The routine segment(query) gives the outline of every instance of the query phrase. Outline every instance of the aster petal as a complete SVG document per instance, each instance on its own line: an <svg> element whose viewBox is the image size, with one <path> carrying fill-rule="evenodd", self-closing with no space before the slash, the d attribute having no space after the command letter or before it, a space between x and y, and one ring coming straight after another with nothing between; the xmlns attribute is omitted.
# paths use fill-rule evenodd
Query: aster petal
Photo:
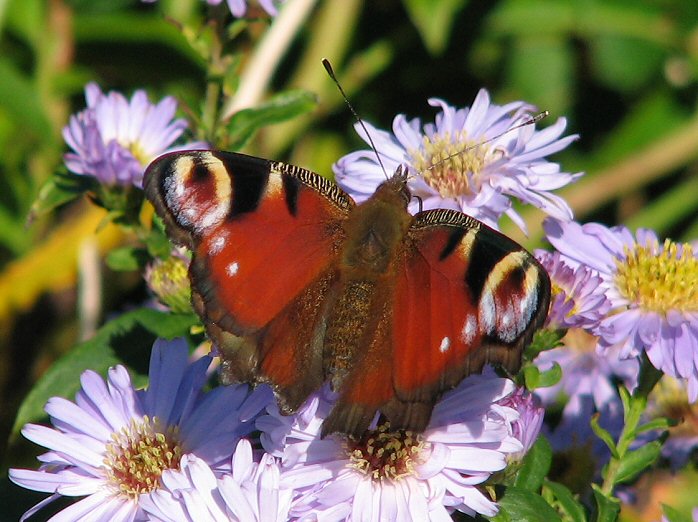
<svg viewBox="0 0 698 522"><path fill-rule="evenodd" d="M126 417L123 411L114 407L112 397L103 379L95 372L87 370L80 377L81 386L84 393L83 397L91 402L95 411L99 411L101 416L110 427L112 432L118 431L130 421L130 415Z"/></svg>
<svg viewBox="0 0 698 522"><path fill-rule="evenodd" d="M126 425L133 418L135 411L139 413L143 411L141 403L135 390L132 385L130 376L127 370L124 366L118 365L107 370L107 386L111 400L107 403L116 408L120 413L121 418L123 418Z"/></svg>
<svg viewBox="0 0 698 522"><path fill-rule="evenodd" d="M91 108L96 106L97 104L104 96L99 87L97 83L93 82L89 82L85 87L85 95L87 106Z"/></svg>
<svg viewBox="0 0 698 522"><path fill-rule="evenodd" d="M68 436L56 430L44 426L32 424L28 424L23 427L22 432L23 436L35 443L61 453L65 458L75 465L88 470L93 470L97 468L101 465L102 455L89 449L83 444Z"/></svg>
<svg viewBox="0 0 698 522"><path fill-rule="evenodd" d="M506 460L504 456L501 452L479 448L462 448L452 447L450 458L449 467L457 469L468 474L472 474L485 471L490 472L502 470L506 465Z"/></svg>
<svg viewBox="0 0 698 522"><path fill-rule="evenodd" d="M661 338L660 342L664 345L665 351L674 352L674 363L677 373L676 377L687 378L693 376L696 371L696 367L693 363L693 347L690 341L690 337L687 333L688 329L681 325L676 327L666 324L662 326ZM671 345L674 349L665 349Z"/></svg>
<svg viewBox="0 0 698 522"><path fill-rule="evenodd" d="M250 476L252 468L253 460L251 444L245 439L241 439L237 444L232 460L232 476L238 484L250 479Z"/></svg>
<svg viewBox="0 0 698 522"><path fill-rule="evenodd" d="M103 480L89 476L84 473L77 473L71 470L63 470L57 473L13 468L9 470L9 477L15 484L32 490L49 493L59 492L61 495L76 496L89 495L98 491L103 487Z"/></svg>
<svg viewBox="0 0 698 522"><path fill-rule="evenodd" d="M227 505L235 517L235 520L246 521L251 521L258 520L254 510L250 505L247 497L238 483L230 476L225 475L221 480L220 492ZM272 519L262 519L265 520L274 520Z"/></svg>
<svg viewBox="0 0 698 522"><path fill-rule="evenodd" d="M317 484L325 480L328 480L338 475L340 471L346 467L346 462L341 461L319 464L314 464L285 471L281 478L281 488L295 488L297 489Z"/></svg>
<svg viewBox="0 0 698 522"><path fill-rule="evenodd" d="M61 397L54 397L49 399L45 407L45 411L51 416L52 422L57 428L59 423L64 427L71 431L85 434L102 441L108 440L112 432L111 429L101 422L100 418L88 414L81 408L74 403Z"/></svg>
<svg viewBox="0 0 698 522"><path fill-rule="evenodd" d="M661 328L660 318L658 314L653 312L646 312L642 314L642 320L638 321L637 330L639 339L642 344L647 345L653 344L659 340Z"/></svg>
<svg viewBox="0 0 698 522"><path fill-rule="evenodd" d="M148 392L144 399L146 412L153 417L157 417L167 423L170 419L170 415L177 398L177 391L185 371L188 354L188 348L185 341L180 338L170 343L160 339L156 340L151 352Z"/></svg>
<svg viewBox="0 0 698 522"><path fill-rule="evenodd" d="M137 506L134 502L124 501L106 493L97 492L67 507L49 519L49 522L96 521L101 521L108 520L116 522L129 521L133 520L137 511Z"/></svg>
<svg viewBox="0 0 698 522"><path fill-rule="evenodd" d="M604 274L611 274L615 272L615 257L608 250L598 247L596 242L590 241L589 224L583 226L573 222L566 222L550 218L545 218L543 225L548 240L558 251L569 259L585 265Z"/></svg>

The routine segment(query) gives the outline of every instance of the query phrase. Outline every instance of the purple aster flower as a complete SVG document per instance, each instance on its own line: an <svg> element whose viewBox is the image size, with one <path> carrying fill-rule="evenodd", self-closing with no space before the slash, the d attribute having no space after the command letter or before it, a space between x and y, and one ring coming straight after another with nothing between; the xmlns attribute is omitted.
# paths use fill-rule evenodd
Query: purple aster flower
<svg viewBox="0 0 698 522"><path fill-rule="evenodd" d="M561 172L558 164L547 161L544 156L560 151L576 139L576 135L559 138L567 123L562 117L553 125L541 131L536 131L533 124L518 126L530 120L533 107L522 102L515 102L502 106L491 104L488 92L482 88L470 108L457 109L436 98L430 99L429 104L442 109L433 123L422 125L419 119L408 120L403 114L393 120L393 134L365 124L389 176L400 165L406 165L413 175L409 182L414 197L409 208L413 213L419 210L421 202L422 209L449 208L460 210L496 228L502 214L506 213L525 232L525 225L521 217L511 206L510 195L531 204L560 219L572 219L572 213L565 200L549 192L571 183L581 175ZM337 182L359 202L368 198L386 177L373 150L360 150L344 156L333 166ZM368 143L368 137L362 128L356 125L357 133Z"/></svg>
<svg viewBox="0 0 698 522"><path fill-rule="evenodd" d="M576 263L583 264L596 271L602 280L601 285L611 303L611 310L599 325L600 345L603 350L618 349L620 358L636 357L644 350L653 365L668 375L687 380L689 400L694 403L698 398L698 261L690 244L678 244L668 240L661 244L652 230L639 229L634 237L626 227L621 226L609 228L595 222L583 225L573 222L565 223L547 218L544 226L549 240L562 255Z"/></svg>
<svg viewBox="0 0 698 522"><path fill-rule="evenodd" d="M186 455L182 457L180 470L165 470L162 475L162 487L140 501L149 521L184 521L199 522L205 514L205 520L252 522L286 522L288 516L293 492L289 489L280 489L280 470L275 458L267 454L263 455L259 463L254 462L252 448L248 440L240 439L232 459L232 466L223 474L217 473L203 460L193 455Z"/></svg>
<svg viewBox="0 0 698 522"><path fill-rule="evenodd" d="M216 388L208 393L201 392L211 358L206 356L188 365L187 345L182 340L170 342L157 341L152 350L148 389L135 391L125 367L119 365L110 369L106 383L92 370L81 375L81 388L74 403L59 397L50 398L45 408L55 428L28 424L21 431L26 438L51 450L38 458L42 463L40 470L10 469L10 477L13 482L29 489L51 493L51 497L31 509L27 516L59 496L85 496L55 516L51 520L133 520L140 510L139 499L159 489L161 473L168 469L178 469L183 455L193 453L213 467L222 466L229 462L232 450L239 439L254 429L254 417L272 400L268 388L264 387L250 393L246 385Z"/></svg>
<svg viewBox="0 0 698 522"><path fill-rule="evenodd" d="M540 405L539 400L532 394L523 388L519 388L512 394L500 401L501 405L509 407L513 409L519 414L518 418L513 423L513 436L522 443L523 449L519 455L514 456L515 461L521 458L528 452L535 442L541 430L545 411Z"/></svg>
<svg viewBox="0 0 698 522"><path fill-rule="evenodd" d="M129 101L121 94L113 91L103 95L96 83L89 83L85 89L87 108L70 118L69 124L63 129L63 137L74 152L65 154L64 159L68 169L77 174L94 176L102 183L109 185L134 185L141 188L145 167L155 158L165 152L185 148L207 148L205 143L190 143L182 147L171 148L172 143L180 137L187 125L184 119L173 120L177 105L174 98L168 96L155 105L151 104L144 90L137 90Z"/></svg>
<svg viewBox="0 0 698 522"><path fill-rule="evenodd" d="M229 9L234 17L241 18L245 16L247 12L249 3L248 0L226 0ZM282 0L257 0L258 5L271 16L276 16L278 13L278 7L285 2ZM221 4L223 0L206 0L206 3L210 5L217 5ZM157 0L142 0L147 3L153 3Z"/></svg>
<svg viewBox="0 0 698 522"><path fill-rule="evenodd" d="M610 302L605 295L604 290L600 285L602 279L584 265L573 267L566 263L557 252L552 253L542 250L538 250L534 253L550 276L552 285L552 301L546 323L548 327L565 329L572 327L577 327L592 330L598 325L610 308Z"/></svg>
<svg viewBox="0 0 698 522"><path fill-rule="evenodd" d="M520 416L514 409L498 402L515 391L515 386L510 380L478 375L464 380L457 388L447 393L435 406L430 423L423 434L406 431L391 431L389 423L377 418L359 441L334 434L321 439L321 424L333 405L326 390L312 397L295 417L284 417L274 408L268 408L269 415L260 417L256 425L262 432L261 441L266 450L281 457L281 487L296 489L291 516L333 520L418 521L445 520L456 510L471 515L479 513L492 517L497 511L497 506L478 487L494 473L506 468L508 456L522 451L523 445L513 434L513 424Z"/></svg>

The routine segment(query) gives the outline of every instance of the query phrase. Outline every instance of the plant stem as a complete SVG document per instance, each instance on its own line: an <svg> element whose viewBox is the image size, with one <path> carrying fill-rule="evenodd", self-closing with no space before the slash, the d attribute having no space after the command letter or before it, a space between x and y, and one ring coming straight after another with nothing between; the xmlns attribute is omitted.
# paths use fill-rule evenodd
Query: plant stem
<svg viewBox="0 0 698 522"><path fill-rule="evenodd" d="M663 374L653 366L644 352L641 358L641 365L638 385L629 400L629 404L624 406L625 412L624 426L618 440L617 450L618 458L612 457L606 469L601 491L606 497L612 497L621 462L636 437L636 432L643 413L646 407L649 394Z"/></svg>

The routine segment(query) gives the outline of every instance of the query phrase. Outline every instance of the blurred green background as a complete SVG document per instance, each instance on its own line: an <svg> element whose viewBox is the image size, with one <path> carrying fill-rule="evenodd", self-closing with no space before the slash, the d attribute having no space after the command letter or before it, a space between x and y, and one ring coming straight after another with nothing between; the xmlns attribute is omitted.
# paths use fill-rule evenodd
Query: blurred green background
<svg viewBox="0 0 698 522"><path fill-rule="evenodd" d="M231 95L239 82L255 84L251 97L258 102L289 88L301 88L318 95L315 110L287 123L266 127L244 146L243 152L288 161L331 176L331 164L343 154L364 146L352 130L353 119L319 61L328 57L361 117L381 128L389 129L396 113L431 120L434 113L426 98L439 96L455 106L469 105L480 87L488 88L497 104L523 99L551 112L547 125L560 116L568 117L568 133L580 133L581 139L556 158L567 172L586 171L582 180L560 192L574 209L577 220L653 228L662 236L684 241L698 239L698 2L694 0L517 0L485 1L449 0L292 0L290 7L307 11L293 27L273 33L267 18L228 27L236 62L212 71L205 59L207 16L226 17L225 4L212 9L199 0L171 0L149 4L128 0L0 0L0 333L0 440L9 442L3 456L3 477L8 466L34 466L36 449L20 443L10 431L21 400L52 362L109 317L141 302L148 296L139 273L112 272L102 263L105 252L134 240L112 225L103 226L104 212L82 199L29 219L30 209L42 186L60 169L66 148L60 133L70 114L84 108L84 84L96 80L104 91L118 90L129 96L136 88L146 88L153 101L172 94L180 101L181 115L194 118L203 113L206 89L215 74L232 75L223 82ZM659 502L665 502L687 513L695 501L696 474L692 469L677 477L660 470L640 482L637 507L623 510L626 520L660 520ZM0 519L15 520L30 503L42 498L3 482L0 501L6 507ZM531 235L527 239L509 222L502 222L503 230L530 247L541 243L541 212L524 208ZM98 317L85 317L84 300L98 291ZM274 54L262 49L274 39L280 46ZM263 70L269 67L269 82L256 78Z"/></svg>

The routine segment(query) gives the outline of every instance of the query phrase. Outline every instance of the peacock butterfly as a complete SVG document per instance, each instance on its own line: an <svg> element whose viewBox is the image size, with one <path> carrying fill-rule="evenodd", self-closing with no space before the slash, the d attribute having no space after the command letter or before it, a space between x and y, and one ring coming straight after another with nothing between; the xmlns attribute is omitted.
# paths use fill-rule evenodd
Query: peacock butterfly
<svg viewBox="0 0 698 522"><path fill-rule="evenodd" d="M323 426L323 435L338 432L360 437L380 410L394 429L425 430L438 395L488 363L499 364L512 373L520 367L522 351L547 316L551 283L543 267L518 243L459 211L439 209L410 214L406 208L412 197L402 168L378 187L373 196L359 206L336 184L312 172L295 166L230 152L190 151L166 154L153 162L145 173L145 193L164 222L170 238L193 251L190 272L193 305L221 354L225 382L271 383L284 413L293 412L328 379L339 397Z"/></svg>

